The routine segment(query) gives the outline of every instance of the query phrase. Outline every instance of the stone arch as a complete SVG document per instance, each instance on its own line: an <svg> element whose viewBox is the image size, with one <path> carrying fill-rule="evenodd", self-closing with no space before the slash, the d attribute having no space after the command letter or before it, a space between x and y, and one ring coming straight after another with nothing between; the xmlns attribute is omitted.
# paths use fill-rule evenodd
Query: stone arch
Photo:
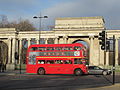
<svg viewBox="0 0 120 90"><path fill-rule="evenodd" d="M2 64L2 68L5 69L6 69L6 65L8 62L8 46L5 42L1 41L0 42L0 63Z"/></svg>
<svg viewBox="0 0 120 90"><path fill-rule="evenodd" d="M89 43L87 41L80 39L76 39L78 40L75 40L71 43L81 43L85 45L87 49L88 48L89 50Z"/></svg>

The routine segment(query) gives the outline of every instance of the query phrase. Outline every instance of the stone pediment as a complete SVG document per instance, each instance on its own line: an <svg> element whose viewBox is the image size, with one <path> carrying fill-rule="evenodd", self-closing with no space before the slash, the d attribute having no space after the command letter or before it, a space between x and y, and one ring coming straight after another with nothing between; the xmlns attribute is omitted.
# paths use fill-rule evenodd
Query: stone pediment
<svg viewBox="0 0 120 90"><path fill-rule="evenodd" d="M105 29L104 25L104 21L103 17L99 17L101 16L97 17L69 17L65 18L67 17L63 18L57 18L55 21L55 29L53 30L75 30L73 29L78 30L89 30L100 29L98 30L103 29L101 30Z"/></svg>

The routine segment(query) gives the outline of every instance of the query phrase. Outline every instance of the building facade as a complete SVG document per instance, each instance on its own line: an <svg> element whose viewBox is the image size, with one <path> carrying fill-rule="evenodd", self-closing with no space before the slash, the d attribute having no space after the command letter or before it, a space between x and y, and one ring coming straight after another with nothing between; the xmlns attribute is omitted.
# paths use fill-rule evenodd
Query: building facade
<svg viewBox="0 0 120 90"><path fill-rule="evenodd" d="M120 30L108 30L105 29L104 22L105 24L103 17L81 17L77 18L73 17L75 18L57 18L55 22L55 28L51 31L23 31L17 32L15 28L0 28L0 44L3 43L5 43L8 49L7 50L7 58L1 59L4 63L5 64L7 69L15 69L16 65L19 65L21 60L22 61L23 61L21 56L22 52L22 48L23 46L24 40L27 41L26 47L27 45L27 47L33 43L30 42L34 41L37 44L39 44L39 37L43 40L45 44L49 44L49 40L51 39L52 40L54 44L66 44L75 43L81 41L85 42L87 46L89 53L88 58L90 66L91 65L108 66L112 64L111 57L111 52L104 52L100 47L98 37L100 32L104 30L106 30L106 31L107 35L107 38L112 38L114 34L115 36L116 42L115 59L115 63L116 65L120 65L119 52L119 46ZM19 55L19 59L17 60L15 60L15 53L16 51Z"/></svg>

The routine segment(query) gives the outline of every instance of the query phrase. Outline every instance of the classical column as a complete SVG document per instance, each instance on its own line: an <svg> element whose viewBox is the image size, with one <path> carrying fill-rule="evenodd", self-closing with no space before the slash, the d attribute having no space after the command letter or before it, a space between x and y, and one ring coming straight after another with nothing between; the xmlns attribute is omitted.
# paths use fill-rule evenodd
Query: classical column
<svg viewBox="0 0 120 90"><path fill-rule="evenodd" d="M67 44L68 43L67 40L68 37L67 36L63 36L64 44Z"/></svg>
<svg viewBox="0 0 120 90"><path fill-rule="evenodd" d="M17 38L16 40L16 50L14 51L18 52L19 48L18 50L19 47L18 46L19 42L18 44L19 40Z"/></svg>
<svg viewBox="0 0 120 90"><path fill-rule="evenodd" d="M106 52L106 64L108 67L109 63L109 52Z"/></svg>
<svg viewBox="0 0 120 90"><path fill-rule="evenodd" d="M92 65L93 65L93 61L92 63L93 59L93 42L94 36L90 36L89 39L90 37L90 47L89 60L89 64Z"/></svg>
<svg viewBox="0 0 120 90"><path fill-rule="evenodd" d="M71 42L70 38L68 38L67 41L68 44L72 43Z"/></svg>
<svg viewBox="0 0 120 90"><path fill-rule="evenodd" d="M12 42L11 44L11 38L8 38L8 43L9 41L8 48L8 64L12 63L11 62L11 48L12 50L11 46Z"/></svg>
<svg viewBox="0 0 120 90"><path fill-rule="evenodd" d="M15 38L13 38L12 41L12 64L15 64Z"/></svg>
<svg viewBox="0 0 120 90"><path fill-rule="evenodd" d="M66 44L64 42L64 38L59 38L59 43L57 44Z"/></svg>
<svg viewBox="0 0 120 90"><path fill-rule="evenodd" d="M21 58L22 46L22 39L19 39L19 65L20 63Z"/></svg>
<svg viewBox="0 0 120 90"><path fill-rule="evenodd" d="M115 45L115 64L118 65L118 40L120 39L116 38Z"/></svg>
<svg viewBox="0 0 120 90"><path fill-rule="evenodd" d="M102 65L103 66L105 61L104 58L104 50L101 50L101 46L99 44L99 65Z"/></svg>
<svg viewBox="0 0 120 90"><path fill-rule="evenodd" d="M48 44L48 38L43 39L45 40L45 44Z"/></svg>
<svg viewBox="0 0 120 90"><path fill-rule="evenodd" d="M39 39L36 39L36 41L37 43L35 44L39 44Z"/></svg>
<svg viewBox="0 0 120 90"><path fill-rule="evenodd" d="M32 40L30 38L26 39L28 40L28 48L31 44L30 40Z"/></svg>
<svg viewBox="0 0 120 90"><path fill-rule="evenodd" d="M54 42L54 44L59 44L59 42L58 39L59 41L58 37L55 37Z"/></svg>

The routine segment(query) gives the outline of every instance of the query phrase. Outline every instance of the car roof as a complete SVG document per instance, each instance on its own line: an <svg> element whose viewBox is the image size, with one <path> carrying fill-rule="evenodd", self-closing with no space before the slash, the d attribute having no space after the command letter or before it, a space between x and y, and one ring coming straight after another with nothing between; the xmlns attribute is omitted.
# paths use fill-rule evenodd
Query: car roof
<svg viewBox="0 0 120 90"><path fill-rule="evenodd" d="M100 67L98 66L87 66L90 67Z"/></svg>

